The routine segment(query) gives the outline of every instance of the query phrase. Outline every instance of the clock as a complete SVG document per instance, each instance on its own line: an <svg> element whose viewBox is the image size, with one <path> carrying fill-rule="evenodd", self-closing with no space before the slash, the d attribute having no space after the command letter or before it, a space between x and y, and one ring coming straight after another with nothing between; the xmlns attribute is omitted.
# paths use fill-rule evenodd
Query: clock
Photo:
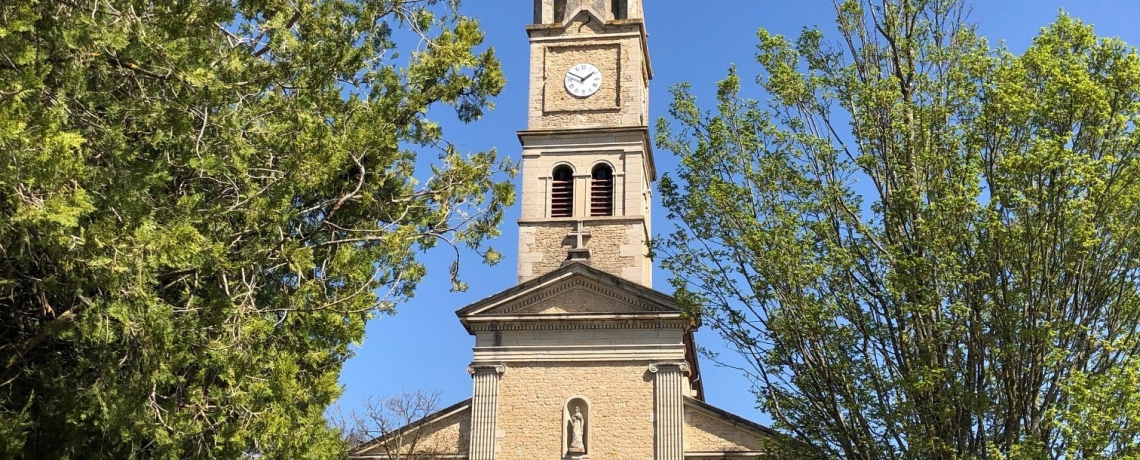
<svg viewBox="0 0 1140 460"><path fill-rule="evenodd" d="M566 73L564 84L567 91L574 96L583 98L591 96L600 89L602 82L602 74L595 65L587 63L580 63L571 67Z"/></svg>

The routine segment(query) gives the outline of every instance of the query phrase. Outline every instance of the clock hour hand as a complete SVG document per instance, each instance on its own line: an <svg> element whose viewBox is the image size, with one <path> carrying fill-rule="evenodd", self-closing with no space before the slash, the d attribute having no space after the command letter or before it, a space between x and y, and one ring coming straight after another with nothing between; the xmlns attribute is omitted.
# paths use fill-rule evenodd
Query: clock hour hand
<svg viewBox="0 0 1140 460"><path fill-rule="evenodd" d="M591 73L586 76L587 77L580 77L580 81L584 83L584 82L598 72L591 72Z"/></svg>

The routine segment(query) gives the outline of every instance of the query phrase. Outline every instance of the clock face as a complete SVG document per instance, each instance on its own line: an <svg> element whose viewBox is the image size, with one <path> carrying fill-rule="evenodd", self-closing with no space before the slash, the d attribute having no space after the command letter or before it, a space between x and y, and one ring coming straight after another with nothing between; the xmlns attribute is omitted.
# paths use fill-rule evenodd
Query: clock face
<svg viewBox="0 0 1140 460"><path fill-rule="evenodd" d="M572 66L566 73L564 84L567 91L571 94L577 97L588 97L594 94L600 89L602 82L602 75L598 68L592 64L586 63L582 63Z"/></svg>

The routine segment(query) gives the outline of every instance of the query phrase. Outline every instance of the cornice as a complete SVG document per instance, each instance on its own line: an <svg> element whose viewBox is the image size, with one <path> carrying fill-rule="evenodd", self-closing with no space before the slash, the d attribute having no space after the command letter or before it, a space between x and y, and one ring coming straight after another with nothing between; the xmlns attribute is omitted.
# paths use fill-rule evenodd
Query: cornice
<svg viewBox="0 0 1140 460"><path fill-rule="evenodd" d="M558 318L562 315L531 315L527 317L481 318L471 322L468 327L471 332L563 330L605 330L628 329L687 329L690 325L690 321L680 318L679 314L673 318L650 318L615 315L602 314L588 317L571 318L577 322L549 321L553 318ZM615 322L614 319L628 321Z"/></svg>
<svg viewBox="0 0 1140 460"><path fill-rule="evenodd" d="M564 128L530 129L518 131L517 136L525 150L528 138L547 136L565 136L586 135L595 136L599 134L635 133L642 135L642 142L647 163L649 176L652 181L657 181L656 169L653 149L648 126L612 126L606 127Z"/></svg>
<svg viewBox="0 0 1140 460"><path fill-rule="evenodd" d="M574 224L578 223L603 225L612 224L629 224L644 223L646 216L640 215L626 215L622 216L596 216L590 217L576 216L561 218L521 218L516 221L520 224L544 224L551 223Z"/></svg>
<svg viewBox="0 0 1140 460"><path fill-rule="evenodd" d="M538 362L590 362L613 361L670 361L684 358L684 350L682 346L663 344L646 344L626 345L601 344L597 345L580 345L518 346L497 346L475 347L473 355L476 363L492 363L515 362L529 363Z"/></svg>
<svg viewBox="0 0 1140 460"><path fill-rule="evenodd" d="M649 127L645 125L632 125L630 126L608 126L589 128L551 128L531 129L521 130L516 132L517 136L522 140L529 137L533 137L555 135L590 135L629 132L643 134L648 138L649 131Z"/></svg>

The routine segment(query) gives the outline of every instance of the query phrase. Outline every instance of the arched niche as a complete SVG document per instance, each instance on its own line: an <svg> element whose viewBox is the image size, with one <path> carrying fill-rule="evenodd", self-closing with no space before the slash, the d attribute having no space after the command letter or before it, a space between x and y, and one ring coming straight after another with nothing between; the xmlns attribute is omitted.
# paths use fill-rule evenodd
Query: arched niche
<svg viewBox="0 0 1140 460"><path fill-rule="evenodd" d="M589 453L590 433L590 403L585 397L576 396L569 399L563 407L563 428L564 434L563 451L565 458L576 458L585 456Z"/></svg>

